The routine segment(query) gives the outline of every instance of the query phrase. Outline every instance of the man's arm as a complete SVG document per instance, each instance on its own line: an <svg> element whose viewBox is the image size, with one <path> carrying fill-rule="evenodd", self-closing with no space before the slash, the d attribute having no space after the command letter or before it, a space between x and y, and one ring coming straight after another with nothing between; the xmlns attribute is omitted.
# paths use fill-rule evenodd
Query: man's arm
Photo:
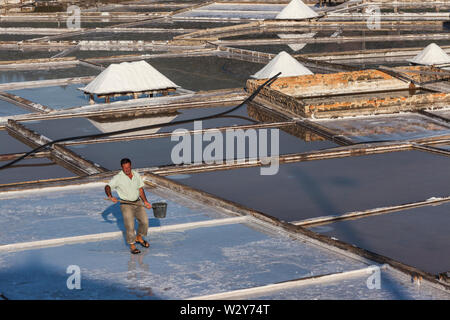
<svg viewBox="0 0 450 320"><path fill-rule="evenodd" d="M149 209L151 208L151 205L147 200L144 189L142 186L139 190L140 197L143 201L146 208Z"/></svg>
<svg viewBox="0 0 450 320"><path fill-rule="evenodd" d="M111 191L111 187L108 185L106 185L105 188L105 192L109 199L115 203L119 202L118 201L117 198L113 197Z"/></svg>

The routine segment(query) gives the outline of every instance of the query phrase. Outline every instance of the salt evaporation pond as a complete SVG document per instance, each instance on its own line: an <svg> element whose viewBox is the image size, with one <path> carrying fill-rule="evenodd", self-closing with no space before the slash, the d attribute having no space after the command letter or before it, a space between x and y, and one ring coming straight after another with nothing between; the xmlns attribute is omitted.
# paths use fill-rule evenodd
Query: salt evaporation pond
<svg viewBox="0 0 450 320"><path fill-rule="evenodd" d="M350 212L426 200L431 197L448 196L447 185L450 174L447 170L435 170L448 166L448 157L417 151L407 151L358 156L284 164L280 164L277 175L261 175L259 167L210 172L196 173L180 182L186 185L200 189L223 198L263 212L285 221L296 221L309 218L339 214Z"/></svg>
<svg viewBox="0 0 450 320"><path fill-rule="evenodd" d="M389 257L406 264L428 272L432 274L438 274L450 270L450 257L447 253L450 240L448 229L450 222L449 208L450 204L446 203L438 205L427 206L353 220L337 222L320 227L312 227L311 230L330 236L373 252ZM325 226L329 231L324 230Z"/></svg>

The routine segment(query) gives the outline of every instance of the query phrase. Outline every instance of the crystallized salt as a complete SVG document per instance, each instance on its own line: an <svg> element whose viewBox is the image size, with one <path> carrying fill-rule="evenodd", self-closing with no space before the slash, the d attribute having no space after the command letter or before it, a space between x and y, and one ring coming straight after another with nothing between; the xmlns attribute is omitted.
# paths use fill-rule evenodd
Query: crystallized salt
<svg viewBox="0 0 450 320"><path fill-rule="evenodd" d="M135 62L125 62L118 64L112 64L102 72L91 82L85 87L79 89L87 93L96 94L104 94L147 91L152 90L157 90L180 87L174 83L145 61L139 61Z"/></svg>
<svg viewBox="0 0 450 320"><path fill-rule="evenodd" d="M292 0L276 17L276 19L304 19L316 17L318 16L316 12L312 10L309 6L305 5L301 0Z"/></svg>
<svg viewBox="0 0 450 320"><path fill-rule="evenodd" d="M285 77L305 75L312 75L313 73L294 58L284 51L282 51L274 58L263 68L255 74L250 77L258 79L264 79L269 78L276 75L277 73L281 72L280 77Z"/></svg>
<svg viewBox="0 0 450 320"><path fill-rule="evenodd" d="M432 43L425 48L416 56L412 59L408 60L410 62L423 65L434 65L445 64L450 63L450 56L435 43Z"/></svg>

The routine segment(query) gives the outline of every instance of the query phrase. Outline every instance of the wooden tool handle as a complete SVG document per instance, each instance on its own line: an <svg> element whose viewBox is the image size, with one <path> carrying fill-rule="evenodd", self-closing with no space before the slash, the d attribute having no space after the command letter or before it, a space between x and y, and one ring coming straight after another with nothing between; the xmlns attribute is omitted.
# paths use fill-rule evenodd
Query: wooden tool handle
<svg viewBox="0 0 450 320"><path fill-rule="evenodd" d="M118 199L118 202L121 203L125 204L129 204L137 206L146 207L140 203L131 202L131 201L122 200ZM113 201L108 198L103 198L108 201Z"/></svg>

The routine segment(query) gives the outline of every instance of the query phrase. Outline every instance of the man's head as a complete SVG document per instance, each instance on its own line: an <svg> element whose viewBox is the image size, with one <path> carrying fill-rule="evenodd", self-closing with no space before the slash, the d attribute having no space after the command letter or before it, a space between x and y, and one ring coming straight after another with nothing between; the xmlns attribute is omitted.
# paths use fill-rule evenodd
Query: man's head
<svg viewBox="0 0 450 320"><path fill-rule="evenodd" d="M120 161L122 169L126 175L130 175L131 173L131 163L130 159L126 158L125 158Z"/></svg>

